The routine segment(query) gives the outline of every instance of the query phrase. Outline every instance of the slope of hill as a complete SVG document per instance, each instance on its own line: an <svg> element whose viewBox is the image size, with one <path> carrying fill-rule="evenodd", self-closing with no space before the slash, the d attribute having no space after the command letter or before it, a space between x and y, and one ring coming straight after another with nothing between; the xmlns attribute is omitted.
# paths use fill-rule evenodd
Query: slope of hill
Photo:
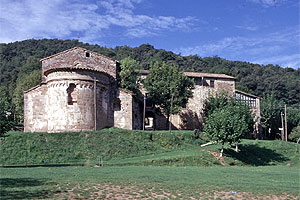
<svg viewBox="0 0 300 200"><path fill-rule="evenodd" d="M2 166L60 165L78 164L81 165L94 165L98 163L100 158L105 165L115 166L134 165L175 166L203 166L226 165L251 166L280 165L299 166L299 145L294 143L275 141L244 140L240 146L240 152L236 153L228 146L226 150L224 159L219 159L217 155L220 150L220 145L213 145L202 147L199 145L208 142L203 134L199 139L195 139L192 131L174 131L172 135L167 131L131 131L112 128L96 131L73 133L75 132L55 133L32 133L10 132L1 140L0 151L1 151L0 160ZM152 133L152 140L149 138Z"/></svg>

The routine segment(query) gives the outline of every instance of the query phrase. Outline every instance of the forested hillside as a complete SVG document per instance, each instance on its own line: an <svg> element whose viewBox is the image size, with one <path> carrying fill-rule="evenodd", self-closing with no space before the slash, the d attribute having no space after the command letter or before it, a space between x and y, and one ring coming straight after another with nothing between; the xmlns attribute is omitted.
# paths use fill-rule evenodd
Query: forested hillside
<svg viewBox="0 0 300 200"><path fill-rule="evenodd" d="M0 44L0 93L6 95L9 102L16 102L21 100L24 88L40 83L40 72L41 68L40 59L62 51L73 47L78 46L97 52L114 59L121 60L128 56L140 62L141 68L148 69L150 64L155 61L164 61L168 63L174 63L178 65L180 69L187 71L203 72L222 73L237 77L237 88L262 97L268 94L273 94L276 98L281 100L290 105L299 104L300 100L300 69L282 68L280 66L268 65L264 66L247 62L231 61L217 57L208 57L202 58L195 55L187 56L182 56L166 50L156 49L152 46L148 44L144 44L138 47L133 48L126 46L119 46L112 48L101 47L98 45L90 45L86 43L82 43L76 40L64 40L50 39L36 40L32 39L23 41L6 44ZM17 110L23 108L16 108Z"/></svg>

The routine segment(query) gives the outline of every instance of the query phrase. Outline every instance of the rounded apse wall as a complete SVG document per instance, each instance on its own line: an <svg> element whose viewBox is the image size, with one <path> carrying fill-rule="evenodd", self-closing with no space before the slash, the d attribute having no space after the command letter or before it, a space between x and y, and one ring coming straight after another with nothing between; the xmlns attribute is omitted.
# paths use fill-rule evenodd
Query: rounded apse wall
<svg viewBox="0 0 300 200"><path fill-rule="evenodd" d="M82 81L76 81L59 81L51 82L48 87L47 96L48 96L47 101L46 109L48 117L48 131L50 132L73 131L90 130L94 129L94 99L93 97L94 93L92 84L83 84Z"/></svg>
<svg viewBox="0 0 300 200"><path fill-rule="evenodd" d="M97 129L107 126L108 105L109 99L107 83L110 79L104 74L80 70L76 71L56 71L48 74L46 81L47 81L47 94L46 109L48 121L48 132L76 131L93 130L95 127L95 107L96 109ZM96 99L96 108L94 105L94 77L96 77L97 82Z"/></svg>

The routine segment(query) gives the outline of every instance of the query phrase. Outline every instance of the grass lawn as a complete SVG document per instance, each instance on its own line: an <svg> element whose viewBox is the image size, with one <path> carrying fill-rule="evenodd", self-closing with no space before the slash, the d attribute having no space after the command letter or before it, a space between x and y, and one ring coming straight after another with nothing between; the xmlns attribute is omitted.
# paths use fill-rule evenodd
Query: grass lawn
<svg viewBox="0 0 300 200"><path fill-rule="evenodd" d="M226 146L223 159L217 158L221 147L217 144L202 147L199 145L209 142L204 134L196 139L192 131L174 131L172 135L167 131L131 131L112 128L96 131L73 133L32 133L10 132L0 140L0 199L123 199L300 199L300 178L299 145L295 143L278 141L244 140L239 146L240 152L236 153L230 146ZM94 167L101 156L103 163L103 167ZM70 164L86 166L65 166Z"/></svg>
<svg viewBox="0 0 300 200"><path fill-rule="evenodd" d="M33 199L37 198L60 199L65 199L69 198L76 199L95 199L96 197L100 199L115 199L113 198L128 199L163 198L180 199L231 199L249 199L253 198L260 199L300 199L299 188L299 168L295 167L281 166L245 167L232 166L228 167L221 166L213 167L170 167L166 166L162 167L152 166L124 166L118 167L114 166L94 167L72 167L46 167L24 168L1 168L1 199Z"/></svg>
<svg viewBox="0 0 300 200"><path fill-rule="evenodd" d="M212 145L204 147L199 146L209 141L203 134L200 134L200 138L196 139L192 131L173 131L173 135L166 131L132 131L113 128L94 131L74 133L70 132L62 133L35 133L9 132L6 137L0 140L0 166L21 166L44 165L82 164L94 166L101 156L106 165L114 166L135 165L168 166L212 166L221 165L220 162L211 154L220 152L221 145ZM289 142L275 141L243 140L239 147L241 152L237 153L228 146L226 146L224 159L228 165L243 166L287 165L296 166L300 166L299 159L299 145ZM152 140L148 137L151 132Z"/></svg>

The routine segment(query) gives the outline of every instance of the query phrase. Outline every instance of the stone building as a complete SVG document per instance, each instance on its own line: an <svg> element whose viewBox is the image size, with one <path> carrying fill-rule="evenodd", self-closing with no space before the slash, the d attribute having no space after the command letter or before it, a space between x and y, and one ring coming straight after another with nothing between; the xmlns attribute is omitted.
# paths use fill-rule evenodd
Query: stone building
<svg viewBox="0 0 300 200"><path fill-rule="evenodd" d="M235 89L235 78L224 74L201 73L193 72L184 72L184 74L194 80L194 89L192 90L193 94L192 98L190 98L185 108L183 108L179 114L171 115L170 120L172 124L172 129L187 129L191 130L196 129L201 129L203 122L203 112L205 100L211 95L214 95L221 92L224 92L235 97L236 100L242 101L246 103L251 107L252 111L255 115L255 120L260 118L260 110L259 97L240 91ZM151 103L146 103L146 129L166 129L167 118L162 114L157 112ZM149 71L143 70L139 73L141 73L142 79L146 78ZM142 89L142 93L147 97L147 91Z"/></svg>
<svg viewBox="0 0 300 200"><path fill-rule="evenodd" d="M119 62L94 52L78 47L76 47L57 54L41 59L42 67L42 80L41 84L24 92L24 130L27 132L50 132L73 131L79 131L101 129L105 127L116 127L126 129L142 129L143 125L143 101L134 101L132 93L118 87L120 66ZM202 120L202 111L205 99L209 96L221 91L225 91L238 99L249 103L259 119L259 98L253 95L242 92L235 89L235 78L224 74L197 73L193 72L185 72L185 75L194 79L195 83L195 87L193 90L193 96L179 114L171 116L171 121L174 129L190 129L201 128ZM147 102L145 116L145 127L148 129L165 129L166 125L166 117L155 109L151 102ZM145 70L140 72L143 79L149 72ZM146 96L147 92L142 88L141 93Z"/></svg>
<svg viewBox="0 0 300 200"><path fill-rule="evenodd" d="M134 104L131 93L118 88L118 80L119 62L96 53L79 47L76 47L69 50L64 51L41 60L42 66L42 80L41 84L24 92L24 130L31 132L48 132L77 131L99 129L110 126L113 126L126 129L131 129L135 127L132 117Z"/></svg>

